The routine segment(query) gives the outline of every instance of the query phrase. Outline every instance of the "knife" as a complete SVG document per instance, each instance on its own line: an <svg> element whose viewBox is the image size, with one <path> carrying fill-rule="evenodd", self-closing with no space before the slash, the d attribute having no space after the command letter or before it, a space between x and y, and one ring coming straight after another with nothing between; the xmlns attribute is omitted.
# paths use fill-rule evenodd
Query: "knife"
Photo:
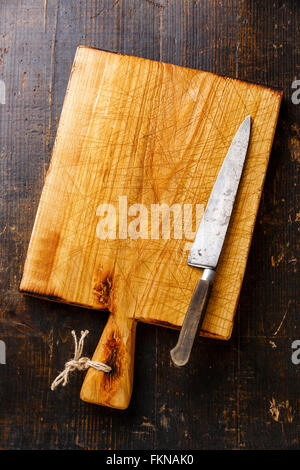
<svg viewBox="0 0 300 470"><path fill-rule="evenodd" d="M251 118L249 115L242 123L235 135L225 158L210 196L203 216L190 251L187 262L191 266L204 268L203 274L197 285L186 314L179 336L177 344L170 352L173 363L177 366L181 367L187 364L198 328L202 324L220 254L222 249L230 219L240 180L249 143L251 126Z"/></svg>

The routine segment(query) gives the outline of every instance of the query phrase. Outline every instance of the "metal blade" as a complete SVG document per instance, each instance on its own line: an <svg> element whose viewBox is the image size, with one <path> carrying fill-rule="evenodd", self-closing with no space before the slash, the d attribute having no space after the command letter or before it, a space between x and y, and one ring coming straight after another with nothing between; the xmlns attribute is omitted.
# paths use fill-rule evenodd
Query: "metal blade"
<svg viewBox="0 0 300 470"><path fill-rule="evenodd" d="M251 122L251 118L249 115L243 122L237 132L231 144L221 168L207 204L204 215L201 222L189 254L187 263L192 266L215 269L216 268L223 245L230 219L246 156L250 137Z"/></svg>

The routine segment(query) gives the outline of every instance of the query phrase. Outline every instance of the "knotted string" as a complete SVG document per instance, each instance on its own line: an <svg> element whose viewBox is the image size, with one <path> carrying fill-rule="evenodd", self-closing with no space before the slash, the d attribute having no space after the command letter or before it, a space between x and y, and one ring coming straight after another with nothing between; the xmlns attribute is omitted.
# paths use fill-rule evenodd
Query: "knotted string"
<svg viewBox="0 0 300 470"><path fill-rule="evenodd" d="M112 370L110 366L101 362L97 362L93 361L86 357L81 357L83 351L84 341L85 337L89 334L89 330L81 331L81 336L78 342L75 331L74 330L71 332L74 339L75 346L74 357L69 361L65 363L65 368L55 379L50 386L52 391L56 389L58 385L66 386L69 381L69 374L75 370L85 370L91 367L97 370L102 371L108 373Z"/></svg>

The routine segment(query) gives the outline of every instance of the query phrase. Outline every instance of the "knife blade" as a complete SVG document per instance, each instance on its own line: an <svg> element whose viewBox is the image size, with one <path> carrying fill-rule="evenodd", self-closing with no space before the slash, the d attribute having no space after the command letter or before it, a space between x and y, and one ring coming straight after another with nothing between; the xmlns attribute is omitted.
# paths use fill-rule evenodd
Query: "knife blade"
<svg viewBox="0 0 300 470"><path fill-rule="evenodd" d="M180 368L188 362L197 331L203 320L210 293L215 272L226 235L239 184L250 139L251 123L251 117L247 116L238 129L233 139L218 175L210 196L201 222L198 229L188 257L187 263L191 266L204 268L203 274L197 285L186 314L176 346L170 352L173 363Z"/></svg>

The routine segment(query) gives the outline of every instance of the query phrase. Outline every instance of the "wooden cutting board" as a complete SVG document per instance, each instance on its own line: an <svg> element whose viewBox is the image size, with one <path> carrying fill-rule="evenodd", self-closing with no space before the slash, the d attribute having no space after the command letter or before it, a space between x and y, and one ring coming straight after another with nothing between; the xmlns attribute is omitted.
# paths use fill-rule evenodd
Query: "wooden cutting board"
<svg viewBox="0 0 300 470"><path fill-rule="evenodd" d="M212 293L200 335L227 340L230 336L273 139L282 95L279 91L208 73L176 66L79 46L76 54L59 124L51 162L41 197L29 247L20 289L27 294L95 309L109 309L111 313L93 359L107 363L113 368L110 374L89 369L80 395L83 400L118 408L127 408L132 388L136 320L173 328L180 327L197 282L202 272L185 264L192 239L175 239L171 224L170 239L150 238L154 221L148 216L148 239L129 239L123 221L119 232L119 204L143 204L151 215L151 204L192 204L194 229L196 223L195 204L205 206L231 141L244 118L250 114L252 118L252 130L249 150L230 226L217 271ZM96 232L100 221L109 213L109 237L113 235L113 214L98 209L104 204L111 204L116 210L116 239L99 239ZM135 205L127 221L128 226L140 213ZM178 337L174 332L174 345Z"/></svg>

